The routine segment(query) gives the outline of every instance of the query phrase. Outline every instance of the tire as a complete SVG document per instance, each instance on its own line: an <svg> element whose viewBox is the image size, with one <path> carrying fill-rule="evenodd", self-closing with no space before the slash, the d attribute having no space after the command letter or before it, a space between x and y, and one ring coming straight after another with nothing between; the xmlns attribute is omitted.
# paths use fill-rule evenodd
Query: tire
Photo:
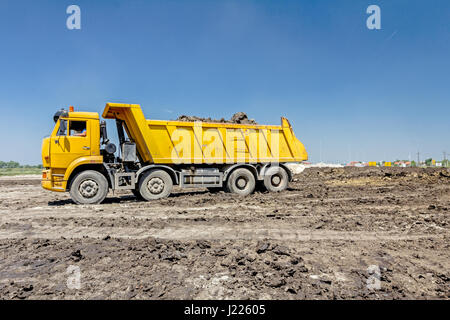
<svg viewBox="0 0 450 320"><path fill-rule="evenodd" d="M98 204L102 202L106 197L109 189L108 182L105 176L97 171L91 170L87 170L77 174L72 181L70 188L70 195L73 201L77 204Z"/></svg>
<svg viewBox="0 0 450 320"><path fill-rule="evenodd" d="M158 169L147 171L139 180L139 192L143 199L148 201L153 200L164 198L169 196L172 190L173 186L172 178L170 176L166 171Z"/></svg>
<svg viewBox="0 0 450 320"><path fill-rule="evenodd" d="M264 179L263 182L266 189L271 192L280 192L284 190L288 187L289 177L289 176L285 169L281 167L270 167L266 172L264 175Z"/></svg>
<svg viewBox="0 0 450 320"><path fill-rule="evenodd" d="M244 168L240 168L235 170L231 173L227 179L226 186L227 191L242 196L246 196L250 194L254 191L255 187L255 178L251 171Z"/></svg>

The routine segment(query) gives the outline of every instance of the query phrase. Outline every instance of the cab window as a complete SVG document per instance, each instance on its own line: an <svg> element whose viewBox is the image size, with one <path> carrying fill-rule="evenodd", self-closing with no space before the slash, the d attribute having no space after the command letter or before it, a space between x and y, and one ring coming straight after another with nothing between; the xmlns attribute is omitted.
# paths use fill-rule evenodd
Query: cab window
<svg viewBox="0 0 450 320"><path fill-rule="evenodd" d="M69 134L71 136L87 137L86 136L87 132L86 131L86 121L70 121Z"/></svg>
<svg viewBox="0 0 450 320"><path fill-rule="evenodd" d="M59 122L59 127L57 132L57 136L66 136L67 132L67 120L65 120L61 119Z"/></svg>

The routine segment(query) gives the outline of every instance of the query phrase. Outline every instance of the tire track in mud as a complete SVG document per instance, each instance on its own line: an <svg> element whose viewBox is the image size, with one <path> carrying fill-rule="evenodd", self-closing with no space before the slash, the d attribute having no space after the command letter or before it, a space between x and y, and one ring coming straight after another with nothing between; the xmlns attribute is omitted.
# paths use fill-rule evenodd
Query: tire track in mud
<svg viewBox="0 0 450 320"><path fill-rule="evenodd" d="M153 238L171 240L269 240L292 241L333 241L337 240L350 241L400 241L424 239L443 239L444 235L430 234L410 234L387 232L379 232L318 230L312 231L307 229L301 230L294 230L275 228L259 228L254 225L244 224L239 224L239 228L235 225L229 226L193 226L189 227L183 226L176 227L170 226L163 228L139 228L115 227L109 228L105 227L51 226L14 225L7 229L0 230L0 239L20 239L24 238L35 239L56 239L60 238L69 239L74 239L87 237L100 239L107 237L133 239L138 239Z"/></svg>

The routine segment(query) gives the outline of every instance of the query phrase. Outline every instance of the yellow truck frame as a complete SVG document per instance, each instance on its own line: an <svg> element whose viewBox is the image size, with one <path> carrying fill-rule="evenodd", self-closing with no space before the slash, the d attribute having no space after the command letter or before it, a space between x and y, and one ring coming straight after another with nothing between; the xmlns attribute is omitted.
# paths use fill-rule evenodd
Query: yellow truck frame
<svg viewBox="0 0 450 320"><path fill-rule="evenodd" d="M140 106L136 104L107 103L102 115L103 119L115 119L119 141L119 150L108 139L105 121L100 121L98 113L82 112L60 110L54 115L55 125L50 137L44 138L42 146L42 157L44 169L42 175L42 187L48 190L62 192L69 191L74 202L80 204L92 204L101 203L105 198L109 190L130 190L136 197L146 200L153 200L169 196L174 185L182 187L205 187L212 191L222 190L244 196L253 192L258 182L269 191L276 192L286 189L293 176L285 163L306 161L308 157L303 145L295 136L287 118L281 118L281 126L221 123L149 120L145 118Z"/></svg>

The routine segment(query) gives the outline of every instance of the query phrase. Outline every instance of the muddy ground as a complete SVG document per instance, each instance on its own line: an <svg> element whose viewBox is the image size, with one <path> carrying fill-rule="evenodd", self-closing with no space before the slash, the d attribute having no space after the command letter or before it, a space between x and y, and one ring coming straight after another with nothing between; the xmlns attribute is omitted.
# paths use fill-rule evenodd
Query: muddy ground
<svg viewBox="0 0 450 320"><path fill-rule="evenodd" d="M110 194L106 203L99 205L75 206L66 194L48 192L40 188L39 180L31 177L0 179L0 298L7 299L279 299L450 299L449 221L450 199L450 170L405 168L311 168L297 175L287 191L279 194L258 192L243 199L223 192L212 194L202 189L176 191L170 198L152 202L139 202L128 193ZM80 270L80 289L76 287L74 267Z"/></svg>

